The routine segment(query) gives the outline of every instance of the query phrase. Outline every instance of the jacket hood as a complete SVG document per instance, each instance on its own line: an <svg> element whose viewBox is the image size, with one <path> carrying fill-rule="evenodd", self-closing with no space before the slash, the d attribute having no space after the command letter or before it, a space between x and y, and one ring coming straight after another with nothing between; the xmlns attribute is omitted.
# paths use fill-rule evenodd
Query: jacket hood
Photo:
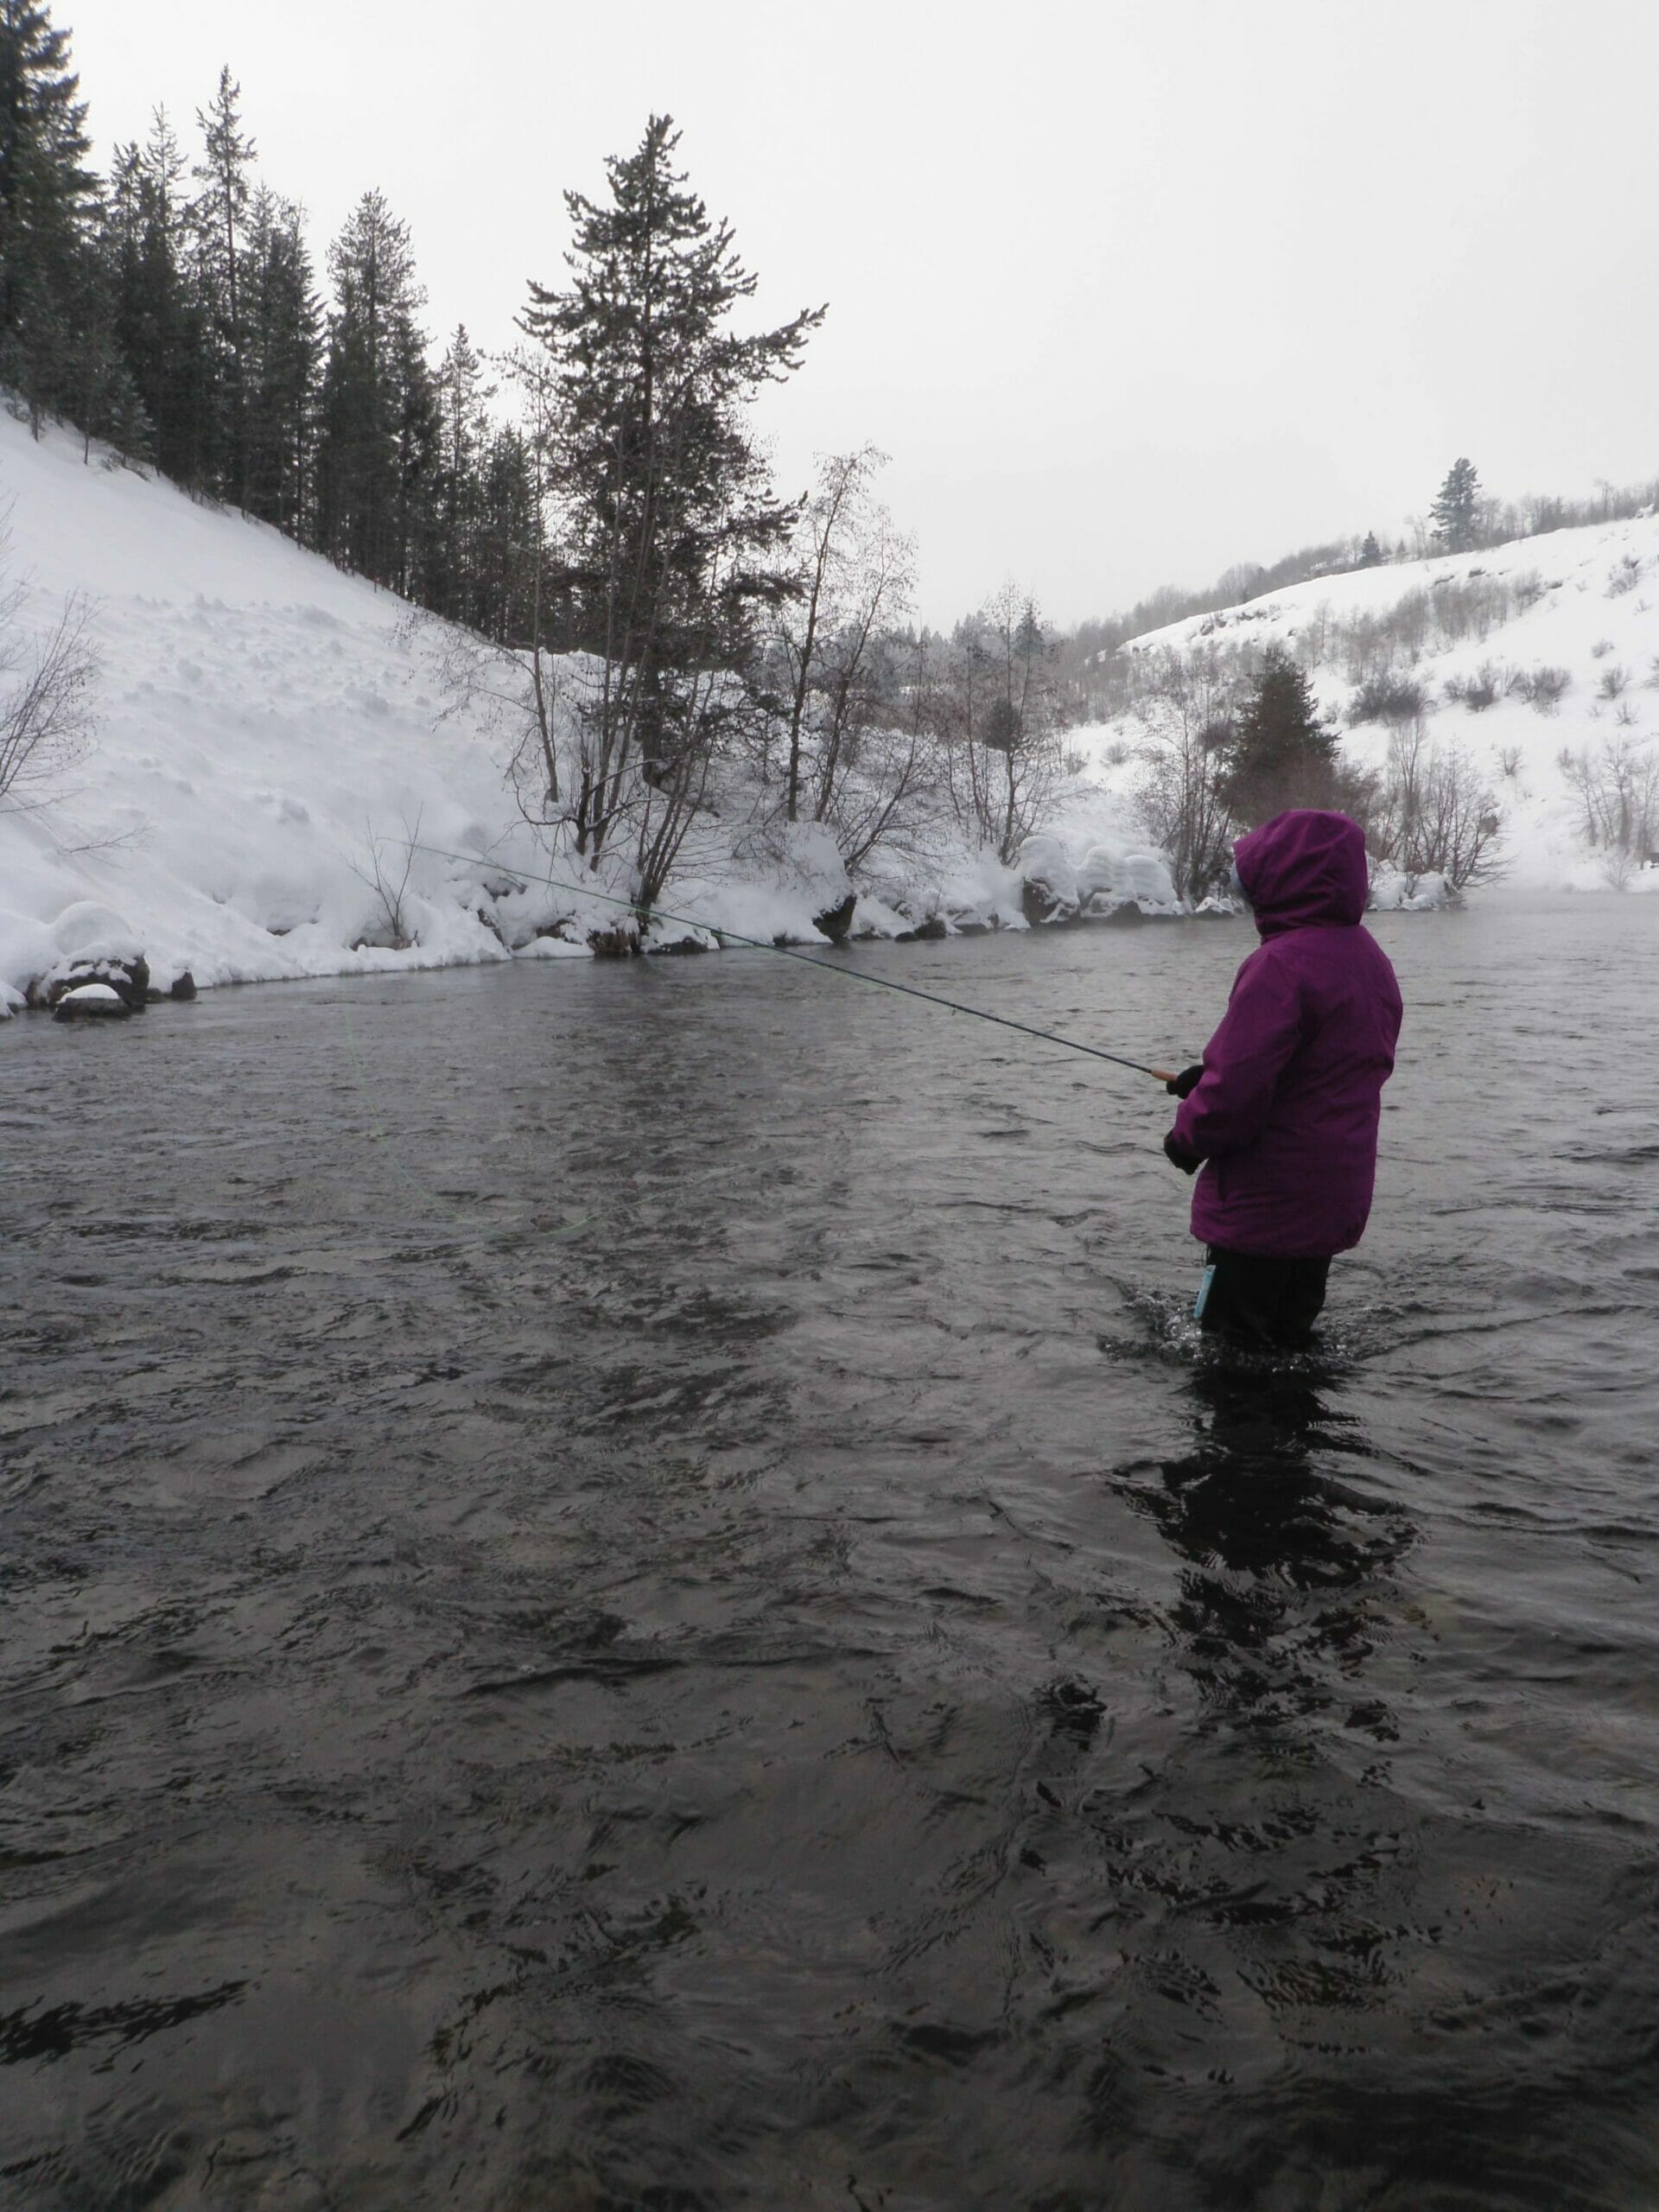
<svg viewBox="0 0 1659 2212"><path fill-rule="evenodd" d="M1234 851L1240 881L1253 907L1259 931L1264 938L1294 928L1357 925L1364 910L1370 880L1363 834L1357 823L1345 815L1332 810L1300 809L1283 812L1236 842Z"/></svg>

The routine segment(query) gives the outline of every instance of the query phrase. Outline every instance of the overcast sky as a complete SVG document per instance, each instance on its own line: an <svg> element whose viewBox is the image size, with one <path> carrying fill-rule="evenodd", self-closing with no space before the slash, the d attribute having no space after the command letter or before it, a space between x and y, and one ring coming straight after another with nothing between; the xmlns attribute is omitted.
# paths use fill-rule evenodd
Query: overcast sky
<svg viewBox="0 0 1659 2212"><path fill-rule="evenodd" d="M461 320L486 345L505 343L528 278L556 282L567 236L562 188L601 189L603 156L633 147L652 109L675 115L691 181L734 227L772 318L827 300L831 313L798 379L766 400L763 417L785 485L804 484L815 453L873 442L890 453L886 499L919 543L922 613L948 620L1012 575L1065 623L1129 602L1161 582L1205 582L1227 565L1421 512L1452 458L1471 454L1489 490L1580 492L1659 474L1659 186L1652 165L1659 8L1649 0L1110 0L988 9L896 0L634 0L624 8L512 0L53 0L54 22L70 29L100 155L165 101L183 135L228 60L269 181L308 207L318 256L359 194L378 185L410 225L435 334Z"/></svg>

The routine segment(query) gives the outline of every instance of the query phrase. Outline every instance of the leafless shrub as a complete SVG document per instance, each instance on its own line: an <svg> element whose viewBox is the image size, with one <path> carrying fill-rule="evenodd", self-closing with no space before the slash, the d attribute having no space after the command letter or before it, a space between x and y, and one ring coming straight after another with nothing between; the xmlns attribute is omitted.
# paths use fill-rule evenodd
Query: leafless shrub
<svg viewBox="0 0 1659 2212"><path fill-rule="evenodd" d="M1107 766L1115 768L1121 767L1126 764L1130 757L1130 747L1124 741L1114 741L1106 749L1104 756Z"/></svg>
<svg viewBox="0 0 1659 2212"><path fill-rule="evenodd" d="M1351 727L1368 722L1402 725L1420 719L1427 709L1428 696L1426 687L1414 677L1385 671L1369 676L1359 684L1348 708L1348 720Z"/></svg>
<svg viewBox="0 0 1659 2212"><path fill-rule="evenodd" d="M1642 563L1638 556L1627 554L1615 563L1609 575L1605 594L1610 598L1620 597L1634 591L1641 580Z"/></svg>
<svg viewBox="0 0 1659 2212"><path fill-rule="evenodd" d="M1506 665L1487 660L1473 674L1448 678L1443 689L1448 700L1462 703L1470 713L1483 712L1510 688L1515 671Z"/></svg>
<svg viewBox="0 0 1659 2212"><path fill-rule="evenodd" d="M1370 843L1373 853L1413 880L1431 873L1440 875L1453 895L1502 875L1506 865L1498 850L1503 836L1502 816L1495 798L1467 753L1456 745L1430 747L1421 728L1397 731L1391 741L1381 796L1372 818Z"/></svg>
<svg viewBox="0 0 1659 2212"><path fill-rule="evenodd" d="M1603 658L1613 651L1613 641L1607 638L1602 638L1595 642L1590 649L1592 657L1598 659Z"/></svg>
<svg viewBox="0 0 1659 2212"><path fill-rule="evenodd" d="M1157 690L1148 691L1137 709L1147 736L1139 752L1144 770L1135 793L1136 809L1152 837L1168 856L1177 896L1196 901L1217 886L1225 876L1235 823L1224 795L1226 741L1231 736L1231 693L1213 655L1200 653L1184 658L1173 652L1160 658Z"/></svg>
<svg viewBox="0 0 1659 2212"><path fill-rule="evenodd" d="M1498 762L1500 772L1506 779L1514 780L1518 775L1522 757L1521 747L1512 745L1502 748L1498 754Z"/></svg>
<svg viewBox="0 0 1659 2212"><path fill-rule="evenodd" d="M1599 696L1605 700L1613 701L1621 697L1627 687L1629 676L1622 664L1614 664L1602 671L1599 684Z"/></svg>
<svg viewBox="0 0 1659 2212"><path fill-rule="evenodd" d="M22 810L39 806L60 795L66 777L90 753L94 740L94 711L99 665L88 633L92 609L83 594L67 597L48 629L33 633L22 622L24 585L4 581L5 541L0 537L0 805Z"/></svg>
<svg viewBox="0 0 1659 2212"><path fill-rule="evenodd" d="M1535 604L1543 594L1546 586L1535 570L1516 577L1512 583L1512 589L1517 607L1523 612Z"/></svg>
<svg viewBox="0 0 1659 2212"><path fill-rule="evenodd" d="M1332 658L1341 658L1348 680L1357 685L1378 674L1415 663L1421 658L1430 634L1432 619L1427 592L1420 589L1406 594L1392 607L1378 613L1361 613L1347 624L1332 624L1328 644Z"/></svg>
<svg viewBox="0 0 1659 2212"><path fill-rule="evenodd" d="M1514 606L1513 589L1505 579L1490 577L1482 571L1474 571L1464 578L1442 578L1432 588L1430 597L1433 622L1442 644L1450 646L1471 635L1483 643L1491 630L1509 619Z"/></svg>
<svg viewBox="0 0 1659 2212"><path fill-rule="evenodd" d="M1031 600L1010 581L957 632L932 680L926 709L929 728L943 747L944 788L961 828L1009 864L1026 837L1048 817L1062 766L1058 731L1060 707L1052 668L1052 639Z"/></svg>
<svg viewBox="0 0 1659 2212"><path fill-rule="evenodd" d="M1570 672L1561 667L1541 665L1517 675L1514 690L1541 715L1554 715L1571 684Z"/></svg>
<svg viewBox="0 0 1659 2212"><path fill-rule="evenodd" d="M414 941L407 923L406 906L409 883L419 837L423 810L418 810L412 825L404 818L404 838L400 842L378 833L372 821L365 823L365 842L367 866L351 860L352 871L373 891L379 911L376 938L359 939L357 948L372 942L398 950L408 950Z"/></svg>
<svg viewBox="0 0 1659 2212"><path fill-rule="evenodd" d="M801 511L792 549L799 592L774 610L771 645L784 694L782 806L787 822L815 821L829 827L849 867L906 826L925 783L923 738L914 727L897 748L889 743L897 702L886 634L910 607L915 550L874 496L874 484L887 457L869 447L820 459L817 486ZM868 788L880 754L881 798Z"/></svg>
<svg viewBox="0 0 1659 2212"><path fill-rule="evenodd" d="M1605 739L1598 747L1563 748L1557 762L1579 804L1581 834L1591 848L1623 852L1643 861L1651 857L1659 842L1659 756L1651 743L1622 737Z"/></svg>
<svg viewBox="0 0 1659 2212"><path fill-rule="evenodd" d="M1628 893L1631 880L1638 871L1638 863L1634 855L1615 848L1603 852L1598 873L1610 889L1620 893Z"/></svg>

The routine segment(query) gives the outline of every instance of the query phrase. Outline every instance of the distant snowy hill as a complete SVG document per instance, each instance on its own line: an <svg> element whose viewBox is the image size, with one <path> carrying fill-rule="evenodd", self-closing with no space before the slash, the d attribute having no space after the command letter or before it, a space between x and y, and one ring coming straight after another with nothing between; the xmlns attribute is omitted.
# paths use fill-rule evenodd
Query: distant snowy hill
<svg viewBox="0 0 1659 2212"><path fill-rule="evenodd" d="M1461 746L1489 783L1503 815L1508 885L1522 889L1606 889L1602 858L1582 842L1578 804L1559 760L1562 752L1599 751L1609 740L1640 747L1659 734L1659 515L1543 535L1494 549L1316 579L1222 612L1192 618L1133 639L1124 651L1147 666L1160 654L1285 643L1309 666L1322 703L1338 715L1350 756L1370 768L1385 765L1391 730L1382 720L1349 721L1363 678L1382 669L1422 688L1427 741ZM1097 781L1127 798L1140 772L1131 753L1146 732L1135 714L1072 734ZM1524 695L1539 670L1565 671L1565 687L1557 701L1529 703ZM1659 868L1635 874L1628 888L1659 891Z"/></svg>

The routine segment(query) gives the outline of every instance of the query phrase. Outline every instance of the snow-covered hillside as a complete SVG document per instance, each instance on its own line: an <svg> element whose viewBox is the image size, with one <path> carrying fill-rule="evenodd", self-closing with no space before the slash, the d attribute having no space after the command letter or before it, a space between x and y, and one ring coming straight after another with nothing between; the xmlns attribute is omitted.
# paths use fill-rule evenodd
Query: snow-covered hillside
<svg viewBox="0 0 1659 2212"><path fill-rule="evenodd" d="M201 984L504 956L462 887L417 871L411 884L421 944L408 953L353 942L386 934L383 906L372 887L372 848L417 820L430 843L533 860L488 747L464 721L435 722L440 702L403 632L408 609L256 524L196 505L169 485L82 462L79 442L56 434L33 443L22 426L0 413L0 483L12 577L25 583L22 624L45 627L69 594L86 594L99 664L95 748L50 805L0 812L0 983L18 987L56 961L124 938L143 943L158 986L188 969Z"/></svg>
<svg viewBox="0 0 1659 2212"><path fill-rule="evenodd" d="M1605 855L1585 845L1579 806L1559 760L1562 753L1597 752L1610 740L1639 748L1659 734L1659 515L1524 539L1492 550L1320 578L1222 612L1192 618L1135 639L1125 650L1149 668L1159 654L1284 643L1309 667L1322 703L1338 715L1350 756L1370 768L1385 766L1390 732L1382 721L1350 721L1362 677L1383 668L1422 687L1427 743L1460 746L1492 791L1503 819L1506 881L1511 888L1606 890ZM1102 785L1127 798L1140 772L1132 753L1147 733L1135 715L1074 734ZM1524 693L1537 670L1565 671L1567 685L1557 701L1529 704ZM1659 868L1633 873L1624 888L1659 891ZM1491 702L1471 710L1458 692Z"/></svg>
<svg viewBox="0 0 1659 2212"><path fill-rule="evenodd" d="M75 594L86 600L99 662L95 750L43 804L0 807L0 1014L20 1004L24 987L93 956L143 949L156 989L188 970L197 985L585 952L587 930L616 917L535 880L550 871L545 849L521 819L505 771L511 738L480 714L453 710L437 675L442 636L401 602L244 518L198 505L167 482L84 461L79 439L51 431L38 443L0 410L0 492L11 580L23 582L18 630L42 633ZM757 850L738 801L674 880L671 903L736 935L813 938L813 918L849 888L826 834L803 827L783 849ZM1022 928L1020 876L949 836L861 887L856 926L892 935L932 914ZM1098 790L1078 795L1074 831L1104 884L1126 855L1125 896L1173 898L1122 798ZM417 824L421 844L489 858L484 866L416 853L404 888L408 842ZM402 906L402 932L391 926L376 865Z"/></svg>
<svg viewBox="0 0 1659 2212"><path fill-rule="evenodd" d="M45 804L0 807L0 1014L29 985L92 955L143 947L157 988L189 970L197 985L574 953L611 912L545 885L546 850L520 817L505 770L510 737L475 713L448 710L437 671L438 635L404 603L240 517L199 506L167 483L84 462L79 439L53 432L38 442L0 411L0 493L23 634L48 630L68 599L84 597L99 663L95 750ZM1286 641L1310 663L1322 698L1347 721L1360 674L1383 666L1423 687L1430 743L1454 740L1471 754L1503 812L1512 885L1605 888L1603 856L1586 849L1560 754L1611 741L1639 747L1659 728L1659 517L1542 537L1489 552L1325 578L1139 639L1127 650L1149 669L1160 654ZM1066 737L1073 763L1055 818L1027 855L1067 912L1128 899L1167 909L1173 893L1134 811L1145 727L1133 715ZM735 934L811 938L814 916L849 888L824 833L798 832L786 851L752 836L741 793L671 887L671 904ZM929 915L1023 926L1020 876L945 833L861 888L858 925L892 933ZM1547 714L1509 687L1542 667L1565 671L1566 690ZM1350 728L1344 742L1369 766L1383 764L1390 731L1375 721ZM1478 715L1446 694L1483 680L1495 696ZM416 825L421 843L486 860L444 859L405 850ZM1659 888L1659 869L1648 868L1629 887ZM403 900L398 931L383 886Z"/></svg>

